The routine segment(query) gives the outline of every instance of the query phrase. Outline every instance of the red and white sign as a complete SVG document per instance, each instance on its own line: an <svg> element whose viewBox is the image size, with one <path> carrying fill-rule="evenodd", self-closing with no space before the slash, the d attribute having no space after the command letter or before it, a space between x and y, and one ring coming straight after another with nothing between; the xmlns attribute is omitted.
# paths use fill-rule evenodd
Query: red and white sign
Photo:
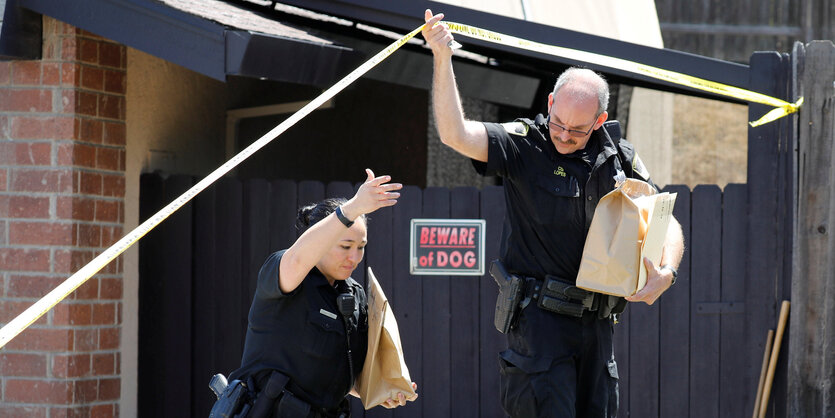
<svg viewBox="0 0 835 418"><path fill-rule="evenodd" d="M485 221L478 219L412 219L411 223L410 244L410 274L417 275L483 275L485 271L484 260Z"/></svg>

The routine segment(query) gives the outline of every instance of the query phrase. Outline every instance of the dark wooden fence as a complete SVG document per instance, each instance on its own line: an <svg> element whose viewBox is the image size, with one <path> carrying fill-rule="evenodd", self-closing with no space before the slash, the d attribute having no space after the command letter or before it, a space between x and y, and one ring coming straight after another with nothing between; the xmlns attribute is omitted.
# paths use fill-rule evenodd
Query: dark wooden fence
<svg viewBox="0 0 835 418"><path fill-rule="evenodd" d="M817 39L823 40L835 38L835 11L830 0L788 0L778 1L738 0L731 2L720 0L687 1L671 0L656 0L655 4L665 47L672 49L738 62L747 62L754 51L777 51L790 52L795 41L807 42Z"/></svg>
<svg viewBox="0 0 835 418"><path fill-rule="evenodd" d="M222 179L140 241L139 416L208 416L213 397L206 384L214 372L230 373L240 362L248 310L258 269L269 253L288 247L295 238L294 219L297 206L329 196L351 196L354 189L350 183L333 183ZM692 191L680 185L666 188L678 194L675 215L684 227L687 248L677 284L654 305L632 304L615 329L616 358L620 369L621 417L737 417L751 414L766 333L749 339L748 317L770 315L770 307L745 293L764 284L747 273L748 240L768 239L749 229L748 186L733 184L721 191L717 186L699 186ZM372 213L366 258L354 277L364 283L366 265L372 266L392 304L401 331L407 363L421 395L418 401L393 411L378 408L365 412L355 400L355 416L452 417L501 417L497 352L505 347L504 337L491 324L497 288L490 277L410 276L408 266L409 221L413 218L481 218L487 221L487 255L490 260L498 255L504 206L501 187L444 189L406 186L398 205ZM145 175L141 179L141 217L145 219L194 183L190 177ZM772 399L780 403L782 394L778 390ZM775 323L771 315L762 321Z"/></svg>

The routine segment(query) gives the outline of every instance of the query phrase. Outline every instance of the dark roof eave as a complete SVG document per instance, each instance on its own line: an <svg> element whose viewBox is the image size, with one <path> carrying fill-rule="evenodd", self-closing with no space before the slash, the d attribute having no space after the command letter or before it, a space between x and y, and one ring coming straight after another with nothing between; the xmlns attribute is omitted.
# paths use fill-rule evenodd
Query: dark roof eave
<svg viewBox="0 0 835 418"><path fill-rule="evenodd" d="M277 37L239 30L231 30L226 32L226 74L260 78L319 86L329 85L361 62L363 54L349 48Z"/></svg>
<svg viewBox="0 0 835 418"><path fill-rule="evenodd" d="M42 20L39 15L23 8L18 6L18 0L5 0L5 9L0 1L0 59L40 59L42 50Z"/></svg>
<svg viewBox="0 0 835 418"><path fill-rule="evenodd" d="M444 12L447 19L537 42L572 48L621 59L632 61L742 88L749 88L749 66L669 49L650 47L574 31L446 4L423 0L281 0L282 3L391 29L406 33L421 24L424 10L429 7L435 12ZM697 91L667 82L621 70L615 67L578 62L563 58L463 37L462 43L477 47L482 51L497 51L506 56L510 55L565 65L584 65L606 74L614 75L622 79L637 81L644 86L667 91ZM707 93L708 96L727 101L737 101L730 98Z"/></svg>
<svg viewBox="0 0 835 418"><path fill-rule="evenodd" d="M227 28L220 24L172 8L163 4L145 0L74 0L70 3L51 0L19 0L21 5L35 12L49 16L130 47L140 50L220 81L225 81L227 75L234 75L263 78L306 84L323 85L333 82L336 76L346 71L347 65L353 65L361 54L347 48ZM276 63L293 62L307 71ZM319 65L326 62L332 65Z"/></svg>

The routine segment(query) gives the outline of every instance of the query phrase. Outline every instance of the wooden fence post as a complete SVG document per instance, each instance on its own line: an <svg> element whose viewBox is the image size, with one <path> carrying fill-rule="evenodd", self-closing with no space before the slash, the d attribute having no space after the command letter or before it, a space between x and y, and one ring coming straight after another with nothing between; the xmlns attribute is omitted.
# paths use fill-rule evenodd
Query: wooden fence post
<svg viewBox="0 0 835 418"><path fill-rule="evenodd" d="M804 53L802 44L796 46L798 90L805 100L800 113L798 153L796 209L791 298L793 305L790 324L789 347L788 388L789 416L835 416L835 385L831 384L835 372L835 341L832 337L835 327L835 239L831 233L835 219L835 153L835 84L835 45L830 41L815 41L806 45Z"/></svg>
<svg viewBox="0 0 835 418"><path fill-rule="evenodd" d="M743 347L747 361L739 367L745 377L744 387L756 388L764 340L768 329L775 327L780 300L788 299L789 289L792 215L791 194L792 184L789 170L793 167L792 154L793 117L789 116L757 127L748 127L748 168L747 172L748 208L748 247L746 253L747 270L745 288L745 343ZM789 77L791 69L788 57L774 52L756 52L750 57L750 89L782 99L789 99ZM778 362L770 409L778 416L785 415L785 360ZM769 106L751 103L749 107L749 120L756 120L770 110ZM748 390L741 401L747 406L746 416L753 410L754 390Z"/></svg>

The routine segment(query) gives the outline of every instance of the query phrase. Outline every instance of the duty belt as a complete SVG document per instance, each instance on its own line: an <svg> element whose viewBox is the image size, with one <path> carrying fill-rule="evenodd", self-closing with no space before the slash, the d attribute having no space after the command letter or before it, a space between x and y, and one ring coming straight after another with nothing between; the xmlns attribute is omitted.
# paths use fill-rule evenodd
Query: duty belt
<svg viewBox="0 0 835 418"><path fill-rule="evenodd" d="M555 276L550 275L546 275L544 280L540 280L532 277L529 284L532 299L537 301L537 306L542 309L561 314L576 317L582 317L585 311L597 311L600 299L602 295L579 288L574 285L562 280Z"/></svg>
<svg viewBox="0 0 835 418"><path fill-rule="evenodd" d="M582 317L585 311L596 312L599 319L604 319L623 312L626 306L625 298L588 291L577 287L569 282L552 275L546 275L544 280L533 278L528 278L528 293L531 299L536 300L539 308L553 312L574 317Z"/></svg>
<svg viewBox="0 0 835 418"><path fill-rule="evenodd" d="M546 275L544 280L533 277L508 273L500 260L494 260L490 266L490 274L499 285L494 318L494 324L499 332L507 333L514 328L520 312L527 308L531 301L535 300L537 305L541 309L578 318L583 317L586 311L592 312L597 311L597 318L604 319L622 312L626 305L626 300L622 298L588 291L577 287L572 283L551 275Z"/></svg>

